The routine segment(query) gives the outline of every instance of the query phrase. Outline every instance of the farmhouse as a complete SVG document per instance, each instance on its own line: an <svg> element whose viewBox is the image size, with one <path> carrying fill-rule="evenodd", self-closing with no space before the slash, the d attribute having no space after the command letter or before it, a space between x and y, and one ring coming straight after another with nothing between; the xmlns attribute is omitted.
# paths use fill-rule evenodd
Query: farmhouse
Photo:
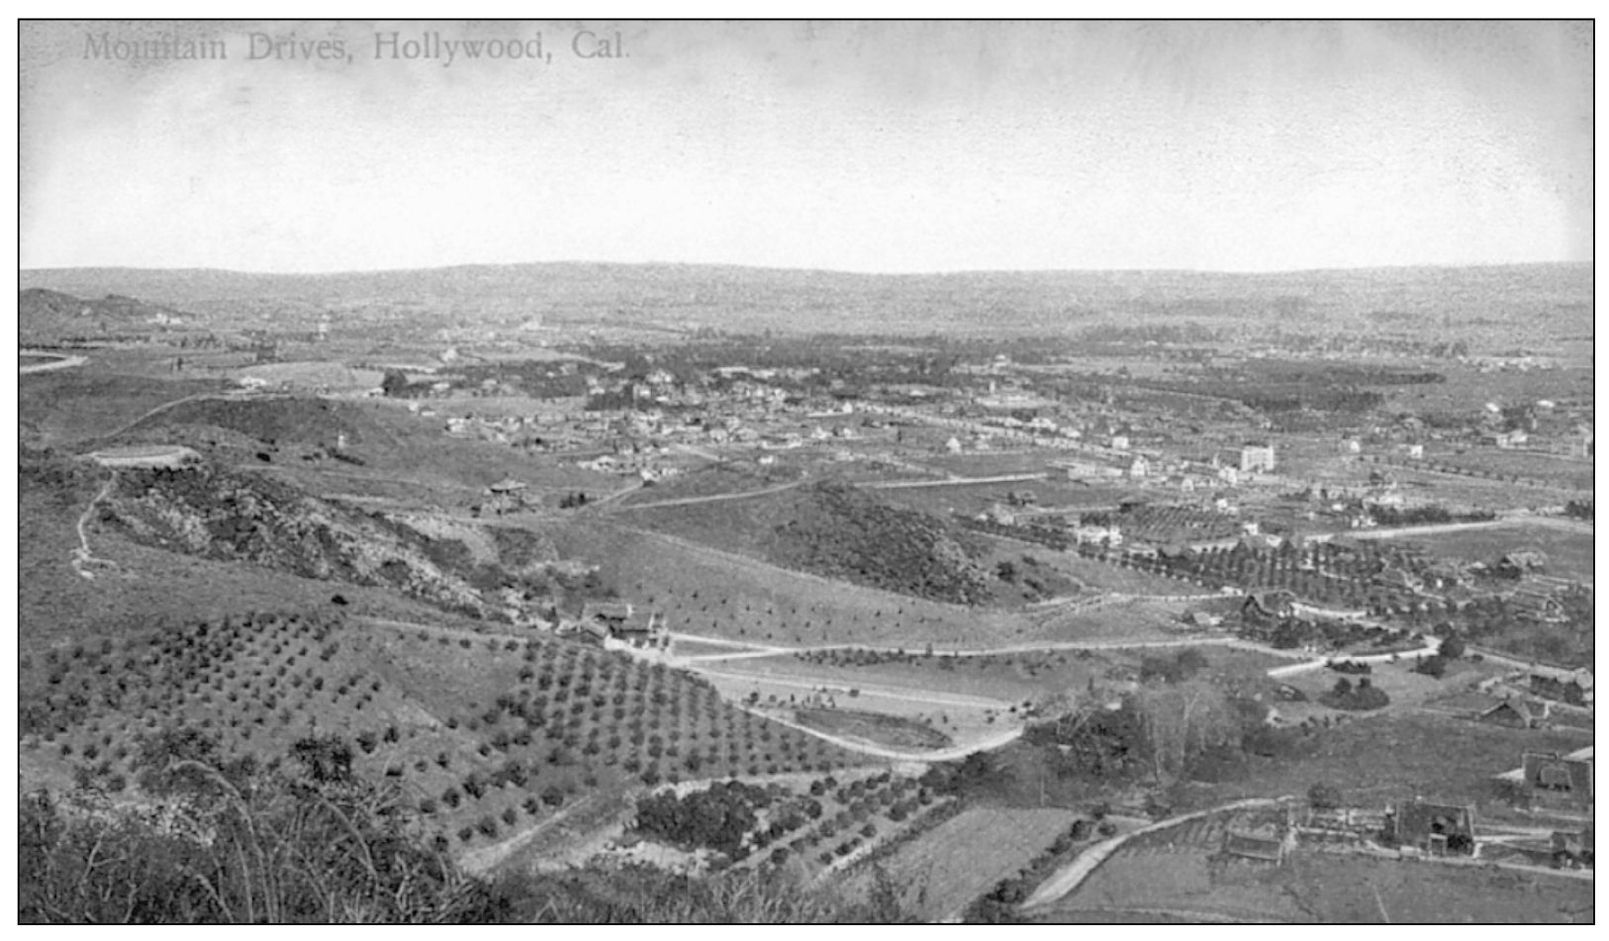
<svg viewBox="0 0 1609 941"><path fill-rule="evenodd" d="M1436 855L1458 854L1473 855L1475 851L1474 821L1475 817L1473 805L1457 805L1415 799L1397 802L1386 819L1385 828L1387 835L1401 845L1413 847Z"/></svg>
<svg viewBox="0 0 1609 941"><path fill-rule="evenodd" d="M1528 753L1523 754L1523 778L1533 798L1545 803L1578 806L1590 806L1593 798L1593 762L1591 758L1575 758L1554 753Z"/></svg>
<svg viewBox="0 0 1609 941"><path fill-rule="evenodd" d="M1524 729L1540 727L1549 717L1549 707L1547 703L1520 699L1511 699L1500 703L1480 713L1478 717L1479 721L1511 728Z"/></svg>
<svg viewBox="0 0 1609 941"><path fill-rule="evenodd" d="M621 638L645 637L650 636L663 627L663 614L658 610L626 602L589 602L584 605L580 621L583 629L599 637L606 636Z"/></svg>

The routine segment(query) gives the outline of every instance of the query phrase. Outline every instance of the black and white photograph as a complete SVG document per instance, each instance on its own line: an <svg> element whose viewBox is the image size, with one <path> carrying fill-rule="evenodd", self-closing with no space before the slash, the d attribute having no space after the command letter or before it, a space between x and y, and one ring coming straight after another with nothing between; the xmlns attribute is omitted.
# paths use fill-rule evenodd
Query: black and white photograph
<svg viewBox="0 0 1609 941"><path fill-rule="evenodd" d="M1129 925L1594 923L1594 20L67 20L19 19L15 554L17 920L22 924L1024 924Z"/></svg>

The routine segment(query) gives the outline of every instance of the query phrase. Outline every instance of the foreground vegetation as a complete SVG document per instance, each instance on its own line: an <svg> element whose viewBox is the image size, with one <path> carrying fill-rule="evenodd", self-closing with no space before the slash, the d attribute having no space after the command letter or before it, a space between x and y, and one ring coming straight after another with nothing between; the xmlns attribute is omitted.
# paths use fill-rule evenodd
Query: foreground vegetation
<svg viewBox="0 0 1609 941"><path fill-rule="evenodd" d="M32 924L443 923L887 922L904 918L885 892L859 904L806 888L785 873L736 872L699 878L638 866L580 868L556 875L514 874L488 879L468 875L425 839L417 818L392 788L373 785L352 774L353 747L336 736L300 739L277 769L269 772L252 761L220 761L216 742L197 734L174 732L147 739L137 764L145 801L115 804L104 791L79 790L62 797L42 790L21 796L19 807L19 921Z"/></svg>

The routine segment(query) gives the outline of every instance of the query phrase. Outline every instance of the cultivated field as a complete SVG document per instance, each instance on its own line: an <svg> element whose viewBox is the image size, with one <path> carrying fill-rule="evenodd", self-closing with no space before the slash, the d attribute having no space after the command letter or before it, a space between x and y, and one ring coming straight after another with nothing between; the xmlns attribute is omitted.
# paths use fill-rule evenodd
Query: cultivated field
<svg viewBox="0 0 1609 941"><path fill-rule="evenodd" d="M894 885L901 887L903 904L923 920L934 921L956 916L969 904L1043 851L1080 816L1076 811L1050 808L1041 809L972 807L965 810L902 847L882 862Z"/></svg>
<svg viewBox="0 0 1609 941"><path fill-rule="evenodd" d="M794 719L802 725L835 736L859 740L891 748L915 750L944 748L954 743L951 738L943 732L921 722L883 713L849 709L807 707L794 710Z"/></svg>
<svg viewBox="0 0 1609 941"><path fill-rule="evenodd" d="M1174 920L1203 922L1444 923L1514 923L1579 922L1593 918L1592 882L1539 871L1518 871L1430 861L1407 861L1299 848L1281 865L1250 861L1215 859L1228 818L1218 815L1133 840L1100 866L1073 893L1035 920L1045 922L1084 922Z"/></svg>
<svg viewBox="0 0 1609 941"><path fill-rule="evenodd" d="M1038 918L1045 921L1079 921L1085 912L1125 913L1153 911L1166 912L1204 921L1297 920L1301 910L1262 884L1267 864L1244 861L1215 861L1229 827L1243 828L1255 823L1257 815L1248 813L1215 814L1133 838L1091 872L1078 887Z"/></svg>
<svg viewBox="0 0 1609 941"><path fill-rule="evenodd" d="M305 736L337 734L356 745L358 770L397 782L443 850L466 851L492 845L542 821L583 796L697 778L830 770L860 763L861 758L814 737L729 707L709 684L693 677L552 639L489 635L327 615L260 614L140 630L122 638L46 648L22 660L24 769L46 779L67 777L78 764L110 790L121 791L138 773L134 761L144 738L170 728L190 728L217 739L222 756L280 757Z"/></svg>

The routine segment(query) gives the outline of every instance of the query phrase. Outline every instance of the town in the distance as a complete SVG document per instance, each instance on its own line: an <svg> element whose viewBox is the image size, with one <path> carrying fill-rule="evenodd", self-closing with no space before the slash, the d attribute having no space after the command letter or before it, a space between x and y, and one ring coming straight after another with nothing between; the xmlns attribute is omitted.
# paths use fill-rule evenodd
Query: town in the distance
<svg viewBox="0 0 1609 941"><path fill-rule="evenodd" d="M386 796L385 825L431 860L432 886L528 874L563 921L625 911L628 881L664 906L702 896L663 888L738 876L814 894L797 919L1025 922L1567 922L1593 919L1593 267L1573 264L1249 274L1103 272L880 275L676 265L540 264L315 276L120 269L23 270L19 300L19 759L25 823L118 812L163 819L175 859L230 832L231 808L267 799L269 777ZM260 917L251 887L216 901ZM633 910L646 921L694 916L666 908Z"/></svg>

